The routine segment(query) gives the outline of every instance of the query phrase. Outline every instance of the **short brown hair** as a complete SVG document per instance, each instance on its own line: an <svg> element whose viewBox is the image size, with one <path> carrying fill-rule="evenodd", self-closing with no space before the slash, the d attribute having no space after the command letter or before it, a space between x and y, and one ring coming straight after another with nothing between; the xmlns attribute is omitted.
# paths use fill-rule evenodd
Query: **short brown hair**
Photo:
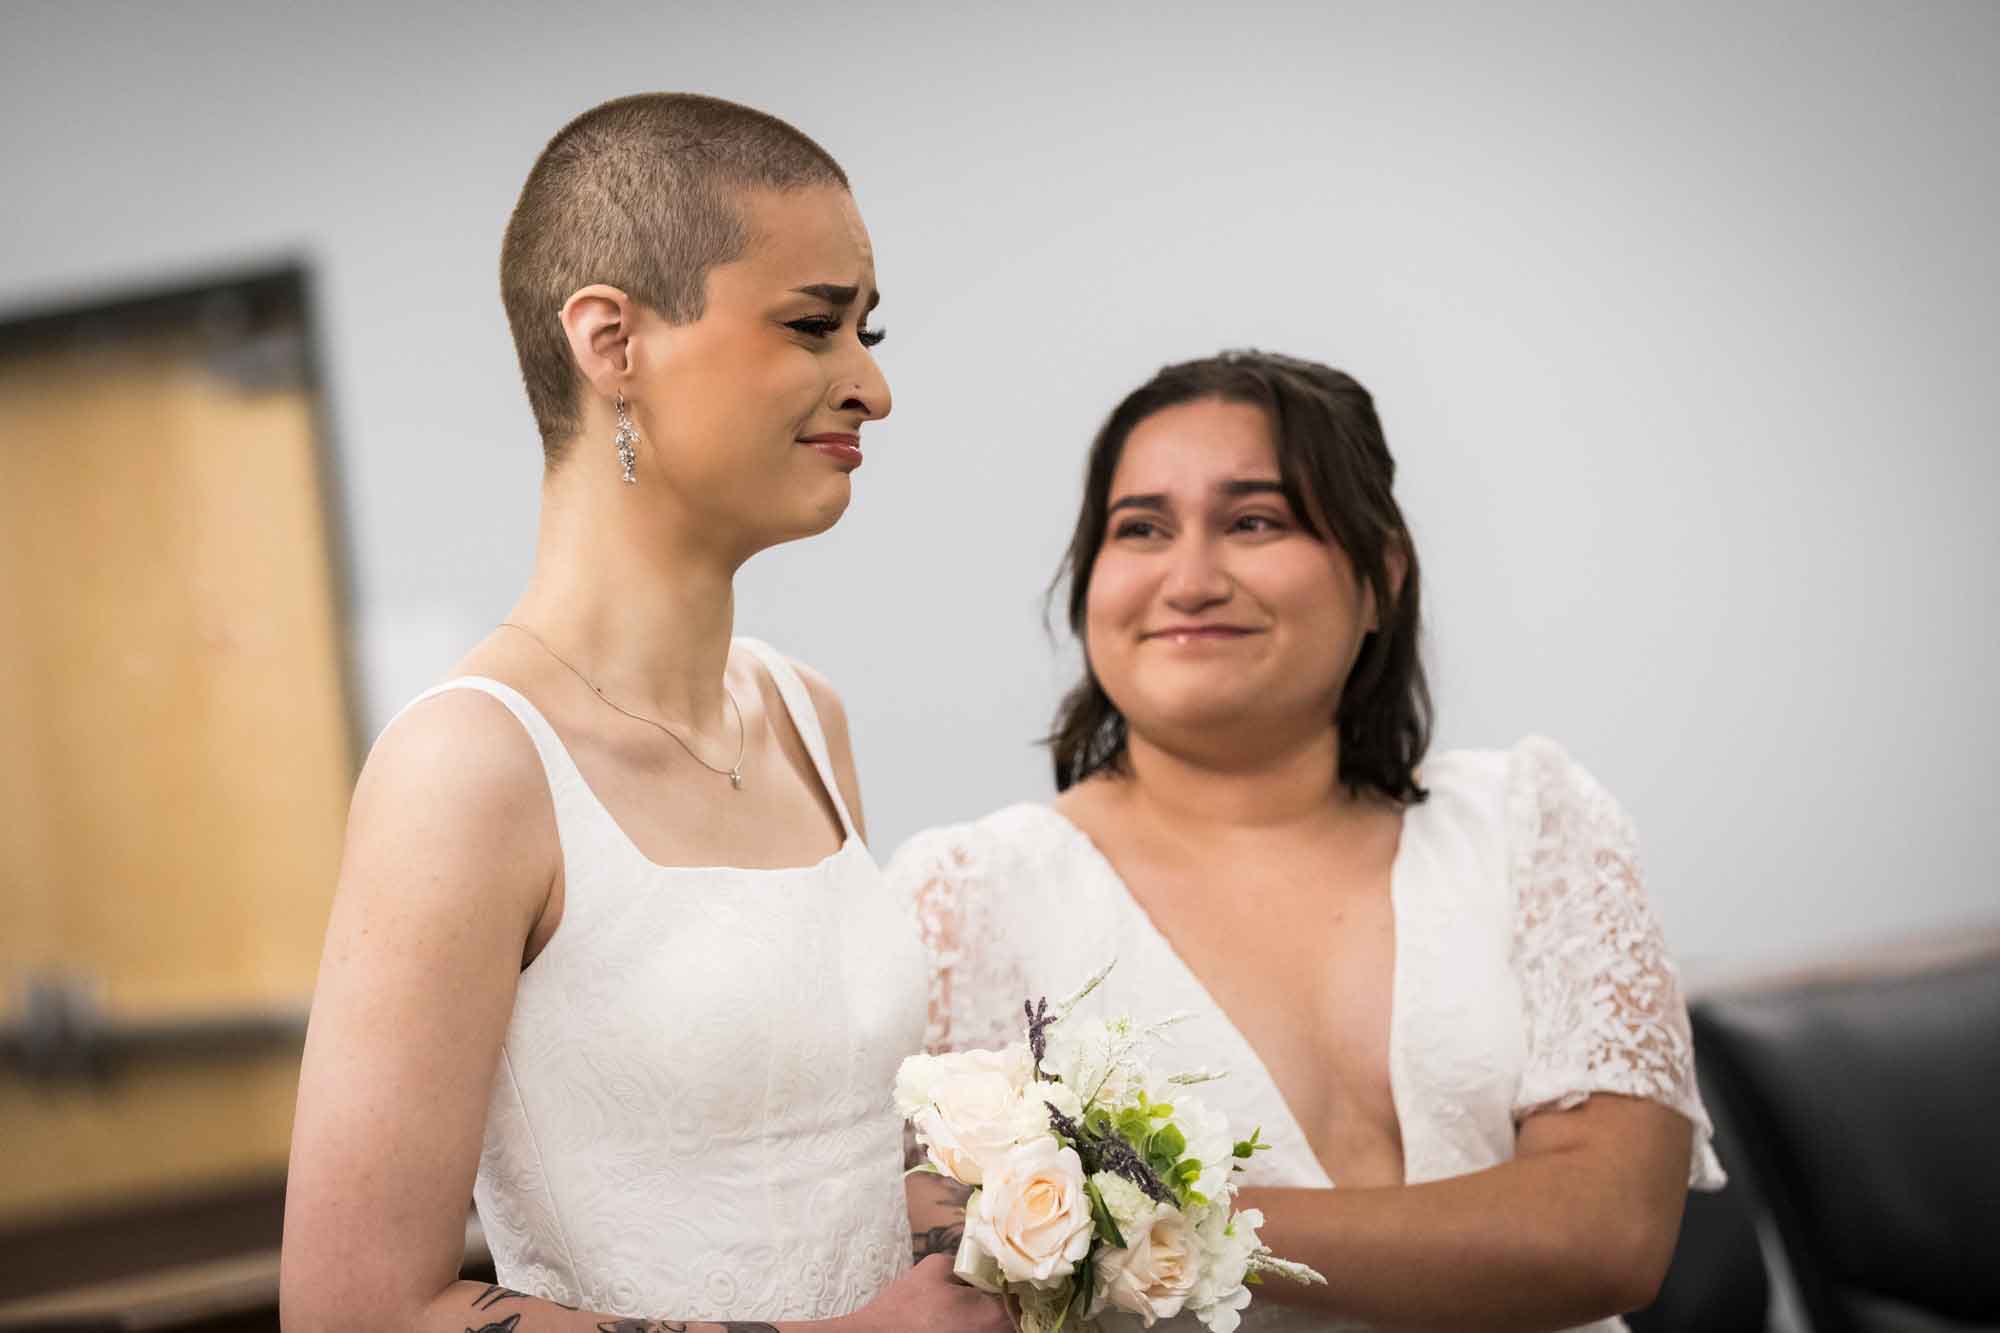
<svg viewBox="0 0 2000 1333"><path fill-rule="evenodd" d="M1320 540L1336 543L1374 593L1381 627L1369 633L1345 684L1334 719L1340 737L1338 780L1354 792L1372 792L1402 803L1419 803L1428 796L1414 775L1431 739L1432 703L1421 659L1420 574L1414 542L1392 491L1396 467L1369 392L1353 378L1324 364L1250 349L1167 366L1116 406L1092 443L1078 521L1050 596L1067 580L1069 625L1084 641L1088 593L1094 566L1108 526L1111 482L1129 436L1138 423L1168 407L1209 398L1261 406L1270 418L1283 492L1297 515ZM1086 654L1084 675L1061 703L1049 744L1053 753L1056 786L1059 792L1099 772L1122 773L1128 740L1127 721L1100 684ZM1406 564L1400 591L1391 586L1390 558L1397 553Z"/></svg>
<svg viewBox="0 0 2000 1333"><path fill-rule="evenodd" d="M527 391L549 465L578 426L578 375L557 312L572 293L594 282L616 286L672 323L684 324L702 317L708 269L739 258L751 240L735 196L745 188L792 189L821 185L848 187L847 176L830 154L803 133L776 117L723 99L684 93L649 93L614 99L581 114L558 132L537 158L510 217L501 251L501 291Z"/></svg>

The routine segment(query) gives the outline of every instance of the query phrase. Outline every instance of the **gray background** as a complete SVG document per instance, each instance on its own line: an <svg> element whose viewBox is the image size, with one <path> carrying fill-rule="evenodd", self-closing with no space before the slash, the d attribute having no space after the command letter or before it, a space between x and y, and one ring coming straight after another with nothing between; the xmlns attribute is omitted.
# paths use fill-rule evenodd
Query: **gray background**
<svg viewBox="0 0 2000 1333"><path fill-rule="evenodd" d="M1988 675L1994 600L2000 173L2000 4L1231 5L1192 15L1159 8L571 4L523 6L8 5L0 9L0 309L305 253L316 265L351 543L365 717L375 728L505 611L530 568L539 460L496 293L497 238L520 181L545 138L577 110L630 90L692 88L754 103L804 126L848 166L878 249L895 416L874 430L849 517L829 537L761 556L743 574L739 626L821 666L847 697L877 843L1050 790L1038 736L1075 658L1041 630L1039 599L1071 521L1085 440L1114 399L1164 361L1250 343L1330 360L1363 378L1380 399L1424 563L1443 746L1503 745L1532 730L1562 739L1635 812L1672 944L1697 971L1785 960L1994 915L2000 805L1990 780L2000 721Z"/></svg>

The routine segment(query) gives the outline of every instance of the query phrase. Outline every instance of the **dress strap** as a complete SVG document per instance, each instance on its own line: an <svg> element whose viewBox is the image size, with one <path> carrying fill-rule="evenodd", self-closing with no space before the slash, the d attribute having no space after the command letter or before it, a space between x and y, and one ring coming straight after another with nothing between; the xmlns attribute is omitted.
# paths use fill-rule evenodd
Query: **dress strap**
<svg viewBox="0 0 2000 1333"><path fill-rule="evenodd" d="M597 804L574 761L549 722L527 698L508 685L488 677L469 675L451 679L425 690L410 701L383 727L384 732L417 704L450 690L468 689L487 694L507 708L529 735L544 769L558 824L558 834L566 847L569 842L568 831L578 817L588 817Z"/></svg>
<svg viewBox="0 0 2000 1333"><path fill-rule="evenodd" d="M856 829L833 771L827 741L807 686L786 658L762 640L740 637L734 641L756 657L772 678L821 780L838 812L844 833L851 837L856 836Z"/></svg>

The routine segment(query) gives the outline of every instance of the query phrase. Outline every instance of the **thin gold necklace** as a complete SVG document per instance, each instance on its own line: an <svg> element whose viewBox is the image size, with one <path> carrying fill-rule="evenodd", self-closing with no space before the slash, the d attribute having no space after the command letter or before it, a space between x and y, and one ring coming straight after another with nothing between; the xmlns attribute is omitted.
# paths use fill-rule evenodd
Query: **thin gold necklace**
<svg viewBox="0 0 2000 1333"><path fill-rule="evenodd" d="M503 621L501 626L513 628L526 635L580 680L605 704L628 718L651 725L670 737L698 763L710 771L728 777L733 789L743 789L742 762L747 742L747 732L741 710L725 681L723 685L725 696L735 714L739 731L739 747L735 762L727 770L710 764L681 736L663 723L625 708L606 696L603 691L577 668L554 650L537 634L517 622Z"/></svg>

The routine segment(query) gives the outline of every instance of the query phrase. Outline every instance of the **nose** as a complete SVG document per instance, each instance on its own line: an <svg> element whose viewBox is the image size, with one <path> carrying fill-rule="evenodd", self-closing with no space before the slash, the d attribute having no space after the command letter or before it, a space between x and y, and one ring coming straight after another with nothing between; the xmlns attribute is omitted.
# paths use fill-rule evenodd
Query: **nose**
<svg viewBox="0 0 2000 1333"><path fill-rule="evenodd" d="M888 416L893 406L891 393L886 379L871 352L857 342L853 349L859 360L844 368L845 373L836 378L830 390L830 405L836 412L857 414L864 420L878 420Z"/></svg>
<svg viewBox="0 0 2000 1333"><path fill-rule="evenodd" d="M1233 580L1219 558L1219 545L1203 533L1187 533L1176 542L1168 557L1170 562L1162 587L1162 597L1178 613L1192 614L1227 601L1233 593Z"/></svg>

